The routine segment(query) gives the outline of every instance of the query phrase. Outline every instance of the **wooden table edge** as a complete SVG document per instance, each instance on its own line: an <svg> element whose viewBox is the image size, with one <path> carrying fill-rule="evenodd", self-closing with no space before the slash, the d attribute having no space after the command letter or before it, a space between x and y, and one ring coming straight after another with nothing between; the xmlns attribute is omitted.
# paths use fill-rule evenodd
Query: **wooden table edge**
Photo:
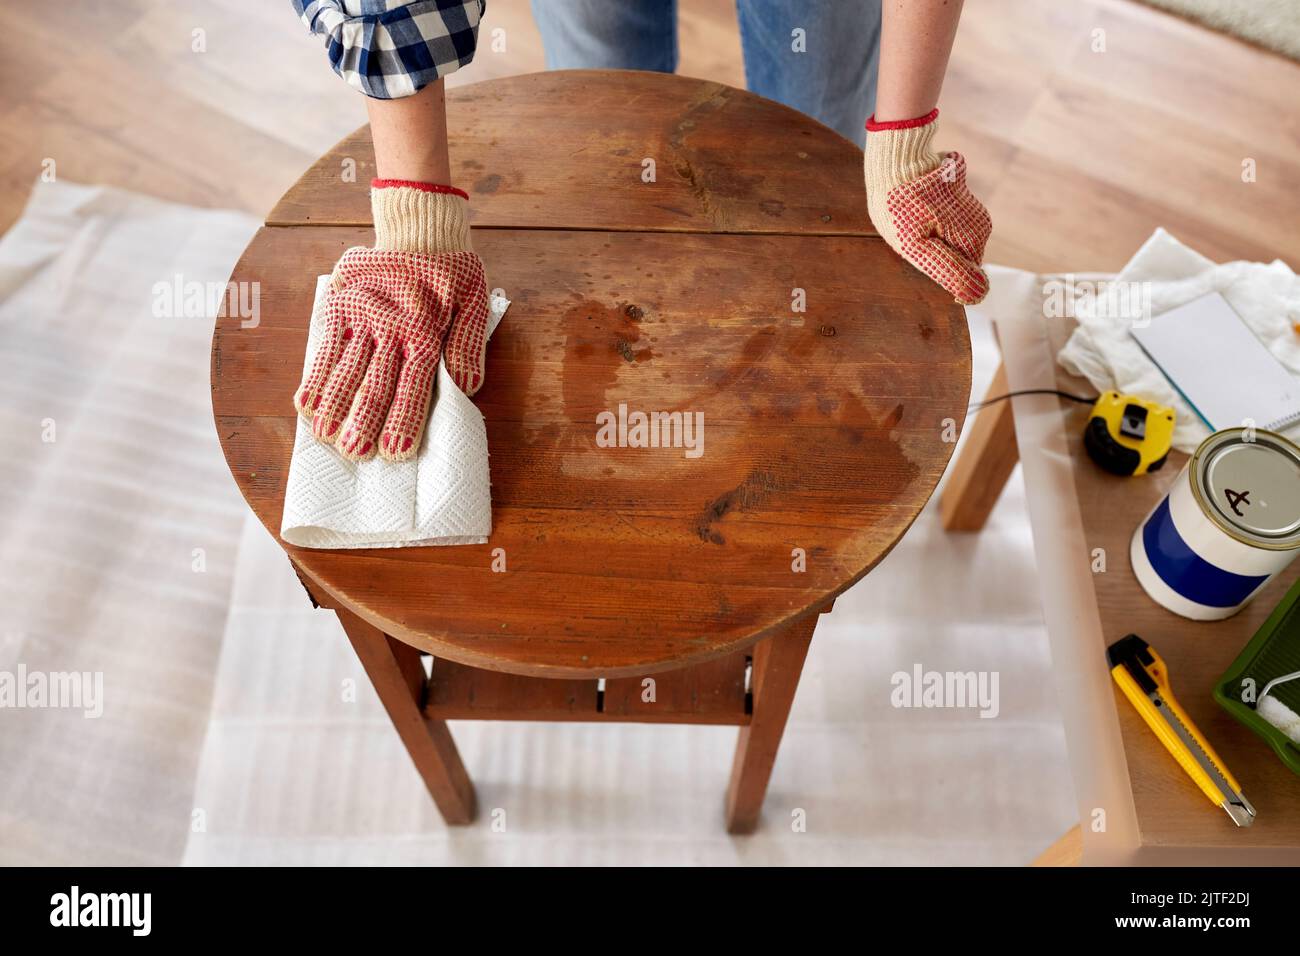
<svg viewBox="0 0 1300 956"><path fill-rule="evenodd" d="M872 562L837 588L815 598L767 626L729 644L674 657L671 661L651 660L613 667L595 667L587 668L526 664L485 654L466 654L463 647L444 644L437 636L415 632L336 592L290 556L294 569L321 593L312 598L317 601L322 593L329 598L321 603L324 607L343 607L389 636L428 654L467 666L530 677L564 679L597 677L620 678L649 676L716 660L749 648L811 615L829 612L838 597L857 583L884 560L905 536L933 497L933 487L926 500L890 545ZM287 543L275 532L276 542L287 552L295 547Z"/></svg>

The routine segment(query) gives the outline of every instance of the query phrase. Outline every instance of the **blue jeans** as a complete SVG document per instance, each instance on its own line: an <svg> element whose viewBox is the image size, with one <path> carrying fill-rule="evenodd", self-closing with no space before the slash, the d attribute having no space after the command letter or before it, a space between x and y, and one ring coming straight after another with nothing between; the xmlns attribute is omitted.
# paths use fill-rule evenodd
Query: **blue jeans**
<svg viewBox="0 0 1300 956"><path fill-rule="evenodd" d="M864 123L874 110L880 31L881 0L736 0L748 89L808 114L861 146L865 140ZM677 65L677 0L531 0L534 17L543 39L548 69L613 68L673 72Z"/></svg>

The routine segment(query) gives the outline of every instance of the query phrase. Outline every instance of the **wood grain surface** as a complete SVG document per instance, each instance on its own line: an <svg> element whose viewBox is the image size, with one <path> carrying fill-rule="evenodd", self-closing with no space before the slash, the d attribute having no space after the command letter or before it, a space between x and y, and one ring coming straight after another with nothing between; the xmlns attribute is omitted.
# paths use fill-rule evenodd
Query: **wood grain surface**
<svg viewBox="0 0 1300 956"><path fill-rule="evenodd" d="M473 227L614 230L872 235L860 170L862 155L854 144L792 109L730 86L671 75L623 71L613 83L610 70L572 70L516 76L456 89L447 97L453 181L469 192ZM267 217L268 225L370 225L369 183L375 171L368 125L345 138L302 176ZM644 181L647 160L653 163L654 182Z"/></svg>
<svg viewBox="0 0 1300 956"><path fill-rule="evenodd" d="M651 138L692 118L696 141L713 145L712 161L730 165L705 177L665 165L657 185L640 183L638 166L625 171L633 185L613 204L600 182L561 194L534 191L531 175L502 167L495 227L473 233L491 286L504 288L514 303L489 346L487 383L474 400L486 420L491 456L494 527L486 546L338 551L285 550L313 584L384 632L455 663L528 675L554 677L632 677L732 654L828 602L882 559L925 505L950 456L952 426L960 428L969 396L970 354L964 311L873 236L772 232L758 196L800 196L810 209L818 193L796 153L806 146L827 181L849 180L862 155L825 128L769 103L790 137L786 162L755 169L745 148L721 154L729 136L745 144L759 119L754 109L699 108L719 96L715 83L612 73L602 81L634 102ZM261 321L254 329L219 319L213 343L212 386L216 427L231 470L250 505L272 534L279 528L294 427L291 397L300 375L315 279L350 245L372 241L368 227L323 224L342 215L350 187L308 177L290 193L305 222L261 229L231 278L261 284ZM684 448L598 448L596 415L619 407L704 415L704 454L687 458ZM691 174L710 197L691 213L697 229L672 229L658 194L691 196ZM832 221L852 223L862 199L830 193ZM472 86L448 95L459 108L493 98ZM700 209L727 210L726 229L710 234ZM515 98L559 79L550 74L521 84ZM713 181L748 184L714 201ZM508 571L492 572L492 550L504 548ZM487 112L502 138L516 120ZM807 292L807 312L791 310L796 287ZM806 556L806 570L795 572L796 549ZM753 100L732 90L722 103Z"/></svg>
<svg viewBox="0 0 1300 956"><path fill-rule="evenodd" d="M1106 473L1092 463L1083 447L1082 434L1089 408L1071 405L1065 412L1074 477L1089 550L1105 549L1106 571L1092 575L1106 645L1134 632L1149 642L1166 662L1174 695L1232 771L1259 815L1249 828L1237 828L1223 811L1213 806L1174 761L1130 703L1112 683L1142 845L1160 847L1300 847L1300 780L1278 760L1269 746L1220 707L1211 697L1214 685L1295 580L1296 565L1278 575L1244 610L1222 622L1191 621L1163 608L1146 595L1132 572L1128 548L1133 532L1166 493L1188 458L1175 451L1162 471L1140 478L1123 478ZM1089 384L1058 369L1058 387L1076 394L1088 394ZM1063 344L1069 333L1062 322L1051 329L1054 353ZM1105 646L1096 648L1099 660L1104 660Z"/></svg>

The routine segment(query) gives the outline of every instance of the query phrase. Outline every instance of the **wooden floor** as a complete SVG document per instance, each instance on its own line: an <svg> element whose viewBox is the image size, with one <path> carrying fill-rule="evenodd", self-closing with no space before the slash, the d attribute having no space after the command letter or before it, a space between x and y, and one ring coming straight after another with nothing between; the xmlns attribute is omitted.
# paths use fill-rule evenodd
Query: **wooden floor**
<svg viewBox="0 0 1300 956"><path fill-rule="evenodd" d="M1281 259L1300 267L1300 111L1300 64L1126 0L970 0L944 92L940 145L967 153L973 186L991 209L995 226L989 261L1038 270L1112 270L1118 268L1156 226L1162 225L1212 258ZM364 120L363 102L329 71L321 44L306 35L286 0L258 3L241 0L61 0L58 4L18 5L10 9L0 59L0 229L12 224L47 159L62 179L115 185L196 205L241 208L262 216L311 160ZM682 73L744 85L732 0L682 0ZM475 63L452 78L456 84L543 68L543 56L526 0L491 0L485 30L505 30L506 51L481 50ZM1255 160L1256 182L1241 180L1245 160Z"/></svg>

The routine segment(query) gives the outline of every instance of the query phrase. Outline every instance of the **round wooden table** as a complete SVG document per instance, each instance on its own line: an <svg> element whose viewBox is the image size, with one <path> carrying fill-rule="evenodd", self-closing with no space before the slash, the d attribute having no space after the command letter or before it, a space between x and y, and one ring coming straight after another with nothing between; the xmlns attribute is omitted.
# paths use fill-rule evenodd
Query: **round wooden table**
<svg viewBox="0 0 1300 956"><path fill-rule="evenodd" d="M486 383L474 400L487 420L494 526L487 545L336 551L284 547L316 603L336 610L446 819L461 823L473 817L474 793L443 723L448 718L686 721L739 724L743 731L727 807L732 830L753 829L816 615L885 556L924 507L948 461L970 397L970 350L964 310L878 239L867 216L858 148L801 113L724 85L660 74L569 70L498 80L448 91L453 181L469 190L473 237L491 285L514 301L489 346ZM237 264L231 281L260 283L260 321L246 328L237 317L218 319L212 350L213 416L230 469L252 510L274 535L279 529L295 424L292 397L300 376L315 282L348 246L372 244L368 191L374 155L365 127L323 156L278 203ZM631 411L703 413L703 453L693 458L682 448L601 447L597 418ZM434 655L433 676L426 679L419 654Z"/></svg>

